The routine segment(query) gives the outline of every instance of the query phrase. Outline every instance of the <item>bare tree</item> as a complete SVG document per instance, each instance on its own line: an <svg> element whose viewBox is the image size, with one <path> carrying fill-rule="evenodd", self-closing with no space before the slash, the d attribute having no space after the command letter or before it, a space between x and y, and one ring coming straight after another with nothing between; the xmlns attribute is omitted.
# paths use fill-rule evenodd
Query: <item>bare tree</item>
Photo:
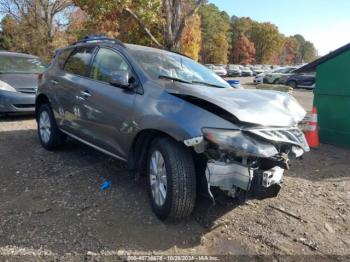
<svg viewBox="0 0 350 262"><path fill-rule="evenodd" d="M146 27L142 20L138 17L136 13L133 12L130 8L126 7L124 10L130 15L134 18L145 33L146 33L157 46L160 47L162 46L159 42L153 35L150 30Z"/></svg>
<svg viewBox="0 0 350 262"><path fill-rule="evenodd" d="M197 12L201 4L205 2L204 0L196 0L193 5L189 7L186 13L184 13L184 7L185 1L181 0L163 0L163 6L165 14L164 42L165 48L174 51L180 51L180 44L181 38L185 25L186 19L190 17Z"/></svg>
<svg viewBox="0 0 350 262"><path fill-rule="evenodd" d="M34 30L44 29L46 37L48 41L52 41L54 35L59 26L65 18L61 17L57 17L70 7L72 7L72 2L69 0L0 0L0 14L8 15L14 19L18 22L24 22Z"/></svg>
<svg viewBox="0 0 350 262"><path fill-rule="evenodd" d="M181 38L185 25L186 19L190 17L196 13L200 6L206 0L198 0L194 1L194 3L189 5L189 1L179 0L162 0L162 4L164 13L165 20L164 29L164 47L169 50L176 51L180 51L180 46ZM143 30L151 39L156 45L160 47L162 46L147 27L139 16L129 8L127 7L123 9L132 16ZM185 11L185 5L187 10Z"/></svg>

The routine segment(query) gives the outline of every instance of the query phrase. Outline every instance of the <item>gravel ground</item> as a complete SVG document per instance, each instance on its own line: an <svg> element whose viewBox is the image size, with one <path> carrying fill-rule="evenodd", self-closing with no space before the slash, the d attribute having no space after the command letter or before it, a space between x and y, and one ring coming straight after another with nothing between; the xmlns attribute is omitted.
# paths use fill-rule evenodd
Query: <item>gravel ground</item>
<svg viewBox="0 0 350 262"><path fill-rule="evenodd" d="M207 198L199 197L192 216L178 224L165 224L156 219L150 208L145 187L145 178L134 179L125 169L122 163L72 140L61 150L54 152L45 151L40 145L37 138L35 121L30 117L12 117L2 119L0 125L0 259L31 261L60 259L65 260L107 260L114 261L124 254L210 255L305 255L309 262L313 256L339 255L338 259L346 260L350 254L350 182L349 172L350 150L325 145L306 154L303 160L293 161L291 170L287 172L282 190L277 198L261 200L250 200L244 205L239 206L234 200L219 196L215 207ZM98 187L107 179L112 179L112 186L103 192Z"/></svg>

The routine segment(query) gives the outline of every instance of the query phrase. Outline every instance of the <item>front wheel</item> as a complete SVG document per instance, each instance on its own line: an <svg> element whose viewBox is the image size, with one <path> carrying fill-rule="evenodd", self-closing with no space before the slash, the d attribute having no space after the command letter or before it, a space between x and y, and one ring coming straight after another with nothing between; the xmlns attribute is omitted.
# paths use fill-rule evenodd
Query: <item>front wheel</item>
<svg viewBox="0 0 350 262"><path fill-rule="evenodd" d="M295 81L290 81L286 84L289 86L293 88L294 89L295 89L299 86L297 86L297 82Z"/></svg>
<svg viewBox="0 0 350 262"><path fill-rule="evenodd" d="M152 208L157 217L162 220L178 220L190 215L194 207L196 198L196 180L195 169L192 156L190 150L172 139L164 137L157 139L153 142L149 153L147 170L148 180L148 187Z"/></svg>
<svg viewBox="0 0 350 262"><path fill-rule="evenodd" d="M49 104L43 104L39 109L37 118L38 126L38 135L41 143L44 148L48 150L53 150L63 145L66 139L66 135L64 134L58 129L53 113Z"/></svg>

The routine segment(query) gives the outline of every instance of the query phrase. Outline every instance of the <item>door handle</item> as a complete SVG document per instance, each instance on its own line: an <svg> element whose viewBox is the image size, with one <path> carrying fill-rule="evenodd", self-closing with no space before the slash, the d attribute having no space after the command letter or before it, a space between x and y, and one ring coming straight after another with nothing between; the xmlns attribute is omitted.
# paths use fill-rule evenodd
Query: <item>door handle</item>
<svg viewBox="0 0 350 262"><path fill-rule="evenodd" d="M59 82L55 80L51 80L51 82L54 86L55 85L59 84Z"/></svg>
<svg viewBox="0 0 350 262"><path fill-rule="evenodd" d="M88 90L84 91L82 91L80 92L83 97L86 98L91 97L92 96Z"/></svg>

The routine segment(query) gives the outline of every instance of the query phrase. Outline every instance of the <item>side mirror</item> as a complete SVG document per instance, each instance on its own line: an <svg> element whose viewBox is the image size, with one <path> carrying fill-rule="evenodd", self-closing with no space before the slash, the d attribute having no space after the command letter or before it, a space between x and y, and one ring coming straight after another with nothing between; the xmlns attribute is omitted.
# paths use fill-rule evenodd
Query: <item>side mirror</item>
<svg viewBox="0 0 350 262"><path fill-rule="evenodd" d="M115 71L111 76L109 82L111 85L125 89L127 89L131 88L130 80L130 76L128 71Z"/></svg>

